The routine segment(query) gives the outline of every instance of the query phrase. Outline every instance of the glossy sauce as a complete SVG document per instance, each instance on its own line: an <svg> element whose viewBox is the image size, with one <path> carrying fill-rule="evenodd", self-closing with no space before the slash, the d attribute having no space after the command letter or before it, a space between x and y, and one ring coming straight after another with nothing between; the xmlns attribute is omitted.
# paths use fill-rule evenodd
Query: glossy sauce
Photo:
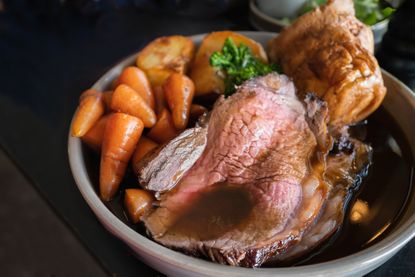
<svg viewBox="0 0 415 277"><path fill-rule="evenodd" d="M234 187L223 184L217 184L211 189L201 194L197 200L177 218L175 224L167 230L170 234L177 233L183 236L200 240L208 240L216 238L235 228L239 225L243 223L248 216L253 207L253 202L248 191L241 187Z"/></svg>
<svg viewBox="0 0 415 277"><path fill-rule="evenodd" d="M306 265L329 261L355 253L372 245L386 236L395 226L405 208L406 201L412 192L414 164L408 143L390 115L382 109L380 109L367 119L367 125L354 127L352 131L358 137L373 147L373 158L368 175L363 179L361 184L352 191L346 208L345 221L339 231L316 249L310 253L294 261L285 264L285 266L298 265Z"/></svg>
<svg viewBox="0 0 415 277"><path fill-rule="evenodd" d="M346 212L344 224L336 234L311 252L296 260L281 264L268 264L267 267L313 264L333 260L357 252L370 246L380 240L394 228L405 208L405 204L412 190L413 180L413 163L408 144L398 127L389 114L381 108L367 120L367 124L352 128L355 135L373 147L373 163L370 167L368 176L364 178L359 187L355 187L351 192L348 205L346 205ZM192 223L190 219L196 219L200 214L222 220L221 227L216 229L223 232L242 222L244 217L249 213L251 201L245 191L226 187L222 190L214 190L203 196L192 212L187 210L187 214L176 222L176 229L194 234L210 228L197 220ZM142 224L133 225L128 220L124 213L122 205L123 193L119 193L115 199L105 205L120 219L141 234L147 236L145 228ZM86 161L93 184L99 184L99 157L86 147ZM131 187L137 187L137 180L132 172L128 171L120 190ZM208 231L203 234L203 240L218 234ZM218 211L226 211L220 217ZM232 198L232 201L224 201ZM188 230L183 226L189 226Z"/></svg>

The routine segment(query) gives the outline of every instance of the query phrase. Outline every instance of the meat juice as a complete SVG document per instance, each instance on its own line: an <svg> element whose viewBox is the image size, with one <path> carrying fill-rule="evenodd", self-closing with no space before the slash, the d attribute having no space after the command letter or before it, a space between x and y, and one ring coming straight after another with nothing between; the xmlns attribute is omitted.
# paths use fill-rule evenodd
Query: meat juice
<svg viewBox="0 0 415 277"><path fill-rule="evenodd" d="M174 225L170 228L169 232L175 233L176 232L189 237L201 240L207 240L214 239L239 226L245 222L245 220L249 215L253 205L252 200L248 191L236 186L229 186L225 184L218 184L218 186L214 186L211 190L207 191L200 196L199 200L195 201L176 221Z"/></svg>
<svg viewBox="0 0 415 277"><path fill-rule="evenodd" d="M311 252L295 260L280 264L267 264L266 267L280 266L309 265L341 258L367 248L384 238L395 226L404 210L407 200L412 192L414 168L413 158L411 156L409 145L398 126L390 115L381 108L368 118L367 124L351 128L351 132L356 136L373 147L373 154L372 163L369 169L368 175L363 178L361 183L354 187L350 193L349 202L346 206L345 220L340 229L331 237Z"/></svg>
<svg viewBox="0 0 415 277"><path fill-rule="evenodd" d="M336 233L312 251L292 261L265 264L264 267L275 267L314 264L332 260L346 256L367 248L380 240L392 230L395 226L405 208L406 202L412 192L414 168L413 160L408 143L397 125L389 114L381 108L368 118L367 123L351 128L351 132L358 138L369 144L373 147L373 156L368 175L363 178L362 182L351 190L346 210L344 223ZM225 220L224 230L244 220L240 217L249 213L249 197L241 190L225 187L225 189L210 192L205 198L215 199L215 207L208 203L200 203L196 210L189 213L187 218L183 217L176 228L184 229L185 224L189 226L188 232L199 232L200 227L197 223L197 214L208 214L213 217L218 215L219 210L226 211L220 217ZM142 235L147 236L145 228L142 224L133 224L128 221L123 209L123 193L119 193L114 200L106 203L107 207L121 220ZM99 184L99 156L86 147L84 147L86 163L93 184ZM127 188L137 187L137 179L129 169L121 186L120 192ZM226 206L229 201L224 201L230 197L236 198L231 202L239 204L233 209ZM215 235L208 230L204 235L209 237ZM190 224L188 220L194 220L195 224ZM244 200L248 201L248 205L243 205Z"/></svg>

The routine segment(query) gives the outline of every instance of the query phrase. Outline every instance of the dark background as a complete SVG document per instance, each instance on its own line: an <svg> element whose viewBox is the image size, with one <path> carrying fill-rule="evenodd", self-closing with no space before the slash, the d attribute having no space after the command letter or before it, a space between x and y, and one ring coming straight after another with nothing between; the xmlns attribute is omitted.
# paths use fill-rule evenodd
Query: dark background
<svg viewBox="0 0 415 277"><path fill-rule="evenodd" d="M164 35L177 34L188 35L226 29L237 30L251 30L248 20L248 10L246 1L240 1L231 10L228 1L42 1L0 1L0 145L3 150L0 154L0 177L3 196L0 202L0 276L103 276L107 275L126 276L155 276L160 275L134 258L125 245L110 235L99 223L82 198L70 173L67 155L67 136L70 120L77 104L79 93L89 87L115 63L138 50L154 38ZM369 276L415 276L414 266L415 242L412 242L389 262Z"/></svg>

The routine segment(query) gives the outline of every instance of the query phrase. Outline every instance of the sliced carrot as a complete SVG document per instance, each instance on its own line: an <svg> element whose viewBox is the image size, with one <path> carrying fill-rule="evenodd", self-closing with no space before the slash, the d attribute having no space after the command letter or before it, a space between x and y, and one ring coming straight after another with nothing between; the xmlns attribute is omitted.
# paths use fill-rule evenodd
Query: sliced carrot
<svg viewBox="0 0 415 277"><path fill-rule="evenodd" d="M139 94L134 90L128 86L121 83L115 90L112 96L111 103L111 108L115 111L121 112L140 118L143 122L145 127L151 127L155 124L157 119L155 113L151 108Z"/></svg>
<svg viewBox="0 0 415 277"><path fill-rule="evenodd" d="M110 110L111 101L112 99L113 91L106 91L104 92L103 93L103 100L105 104L107 110Z"/></svg>
<svg viewBox="0 0 415 277"><path fill-rule="evenodd" d="M190 108L193 99L195 88L192 80L186 76L182 74L178 73L172 73L163 85L164 92L166 100L171 111L174 124L176 129L180 130L185 129L188 123L189 119Z"/></svg>
<svg viewBox="0 0 415 277"><path fill-rule="evenodd" d="M190 108L189 121L188 127L189 126L194 126L197 121L199 118L201 116L208 111L206 107L196 104L192 104Z"/></svg>
<svg viewBox="0 0 415 277"><path fill-rule="evenodd" d="M127 165L133 153L135 147L140 137L144 127L142 121L136 117L121 113L114 113L109 116L105 129L103 139L102 146L100 170L100 192L101 198L105 201L109 201L115 195L124 176Z"/></svg>
<svg viewBox="0 0 415 277"><path fill-rule="evenodd" d="M105 115L99 119L94 125L85 135L81 137L81 140L85 143L90 147L96 151L99 152L101 151L102 142L104 134L105 128L109 115Z"/></svg>
<svg viewBox="0 0 415 277"><path fill-rule="evenodd" d="M132 157L132 165L135 173L139 172L138 171L138 167L137 166L141 159L148 153L154 149L158 147L158 144L152 140L146 137L142 136L139 141Z"/></svg>
<svg viewBox="0 0 415 277"><path fill-rule="evenodd" d="M163 109L167 108L167 104L164 96L164 92L162 86L155 86L153 90L154 95L156 104L156 112L158 116L161 113Z"/></svg>
<svg viewBox="0 0 415 277"><path fill-rule="evenodd" d="M148 133L148 137L157 142L161 144L169 141L178 135L179 133L176 129L173 122L170 112L166 109L164 109L160 114L157 122L154 126Z"/></svg>
<svg viewBox="0 0 415 277"><path fill-rule="evenodd" d="M124 206L128 216L131 221L135 224L139 222L142 216L148 212L151 208L154 201L154 196L150 192L140 189L126 189L124 197Z"/></svg>
<svg viewBox="0 0 415 277"><path fill-rule="evenodd" d="M118 84L123 84L127 85L139 93L139 94L147 103L153 110L155 107L155 102L153 94L150 83L145 73L139 68L134 66L131 66L124 69L120 75L118 79Z"/></svg>
<svg viewBox="0 0 415 277"><path fill-rule="evenodd" d="M75 114L74 119L72 123L72 136L78 137L82 137L98 120L104 113L104 104L102 98L102 93L94 90L87 90L81 95L80 99L80 103L78 108Z"/></svg>

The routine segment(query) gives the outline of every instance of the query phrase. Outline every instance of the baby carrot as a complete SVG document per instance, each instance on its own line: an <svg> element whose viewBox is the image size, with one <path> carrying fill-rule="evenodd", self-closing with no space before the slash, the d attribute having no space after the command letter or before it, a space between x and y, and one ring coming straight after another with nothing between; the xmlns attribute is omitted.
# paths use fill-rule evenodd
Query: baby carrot
<svg viewBox="0 0 415 277"><path fill-rule="evenodd" d="M98 91L94 89L88 89L83 92L82 93L79 98L79 103L81 103L86 97L93 96L97 97L101 96L101 92Z"/></svg>
<svg viewBox="0 0 415 277"><path fill-rule="evenodd" d="M150 139L146 137L142 136L139 141L132 157L132 164L134 172L136 173L138 172L138 168L137 166L141 159L148 153L157 147L158 147L158 144Z"/></svg>
<svg viewBox="0 0 415 277"><path fill-rule="evenodd" d="M141 217L150 210L154 201L154 196L150 192L140 189L126 189L124 197L124 206L128 216L134 224L139 222Z"/></svg>
<svg viewBox="0 0 415 277"><path fill-rule="evenodd" d="M102 93L104 103L107 110L110 110L110 106L113 93L113 91L106 91Z"/></svg>
<svg viewBox="0 0 415 277"><path fill-rule="evenodd" d="M78 137L82 137L97 121L104 113L104 104L102 98L102 93L91 89L86 91L81 95L80 99L80 103L78 108L75 114L74 119L72 125L72 136Z"/></svg>
<svg viewBox="0 0 415 277"><path fill-rule="evenodd" d="M111 109L131 115L140 118L144 124L145 127L151 127L155 124L157 119L155 113L151 108L137 92L128 86L121 83L115 90L112 96L111 103Z"/></svg>
<svg viewBox="0 0 415 277"><path fill-rule="evenodd" d="M109 116L105 129L103 139L102 146L100 170L100 193L101 197L104 201L108 201L115 195L124 176L127 165L133 153L135 147L140 137L144 127L142 121L136 117L121 113L114 113Z"/></svg>
<svg viewBox="0 0 415 277"><path fill-rule="evenodd" d="M109 116L108 115L104 115L104 116L100 118L88 132L83 136L81 138L83 142L93 149L98 152L100 152L103 138L106 124Z"/></svg>
<svg viewBox="0 0 415 277"><path fill-rule="evenodd" d="M157 115L161 115L160 114L163 110L163 109L167 108L167 104L164 96L164 92L162 86L157 86L155 87L154 87L153 91L156 104L156 110Z"/></svg>
<svg viewBox="0 0 415 277"><path fill-rule="evenodd" d="M175 128L170 112L166 109L164 109L160 114L157 122L154 126L148 133L148 137L159 143L164 143L169 141L178 135L179 133Z"/></svg>
<svg viewBox="0 0 415 277"><path fill-rule="evenodd" d="M139 68L134 66L131 66L124 69L120 75L118 79L118 84L123 84L127 85L136 91L147 103L153 110L155 107L155 102L153 94L150 83L145 73Z"/></svg>
<svg viewBox="0 0 415 277"><path fill-rule="evenodd" d="M164 92L165 98L167 102L172 114L172 118L176 129L180 130L185 129L188 123L189 119L190 108L193 99L195 88L192 80L186 76L182 74L178 73L172 73L163 85Z"/></svg>

